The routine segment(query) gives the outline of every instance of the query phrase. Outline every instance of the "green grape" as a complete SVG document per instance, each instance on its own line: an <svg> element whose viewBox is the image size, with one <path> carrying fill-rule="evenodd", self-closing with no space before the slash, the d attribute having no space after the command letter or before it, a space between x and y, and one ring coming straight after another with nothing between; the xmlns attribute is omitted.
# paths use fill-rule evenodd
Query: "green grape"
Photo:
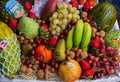
<svg viewBox="0 0 120 82"><path fill-rule="evenodd" d="M67 19L63 19L62 23L65 25L67 23Z"/></svg>
<svg viewBox="0 0 120 82"><path fill-rule="evenodd" d="M61 25L61 29L63 30L67 27L65 25Z"/></svg>
<svg viewBox="0 0 120 82"><path fill-rule="evenodd" d="M57 3L57 7L58 9L62 9L62 4L61 3Z"/></svg>
<svg viewBox="0 0 120 82"><path fill-rule="evenodd" d="M63 17L64 16L60 13L59 15L58 13L58 17L59 19Z"/></svg>
<svg viewBox="0 0 120 82"><path fill-rule="evenodd" d="M58 32L57 31L56 36L59 36L60 34L60 32Z"/></svg>
<svg viewBox="0 0 120 82"><path fill-rule="evenodd" d="M52 35L55 35L56 33L55 29L54 31L53 29L51 32Z"/></svg>
<svg viewBox="0 0 120 82"><path fill-rule="evenodd" d="M56 19L57 17L57 15L55 13L52 15L53 19Z"/></svg>
<svg viewBox="0 0 120 82"><path fill-rule="evenodd" d="M63 9L66 9L67 8L67 4L65 3L61 4L63 5Z"/></svg>
<svg viewBox="0 0 120 82"><path fill-rule="evenodd" d="M78 14L80 13L79 10L77 10L73 13Z"/></svg>
<svg viewBox="0 0 120 82"><path fill-rule="evenodd" d="M67 15L68 20L69 19L72 19L72 14L71 13Z"/></svg>
<svg viewBox="0 0 120 82"><path fill-rule="evenodd" d="M52 30L56 28L58 26L53 24L51 26Z"/></svg>
<svg viewBox="0 0 120 82"><path fill-rule="evenodd" d="M49 21L53 21L53 18L51 17L50 16Z"/></svg>
<svg viewBox="0 0 120 82"><path fill-rule="evenodd" d="M77 18L77 14L73 14L72 17L72 19L76 19Z"/></svg>
<svg viewBox="0 0 120 82"><path fill-rule="evenodd" d="M78 14L76 19L80 19L80 16Z"/></svg>
<svg viewBox="0 0 120 82"><path fill-rule="evenodd" d="M59 23L59 19L54 19L53 24L55 24L55 25Z"/></svg>
<svg viewBox="0 0 120 82"><path fill-rule="evenodd" d="M61 33L63 32L63 31L66 27L69 22L74 19L76 20L80 19L79 12L79 10L78 10L70 5L71 4L61 3L57 3L57 9L55 10L58 10L51 15L53 16L49 18L50 22L50 27L51 29L50 30L51 34L57 36Z"/></svg>
<svg viewBox="0 0 120 82"><path fill-rule="evenodd" d="M60 32L61 30L62 29L58 26L57 28L56 26L56 32Z"/></svg>

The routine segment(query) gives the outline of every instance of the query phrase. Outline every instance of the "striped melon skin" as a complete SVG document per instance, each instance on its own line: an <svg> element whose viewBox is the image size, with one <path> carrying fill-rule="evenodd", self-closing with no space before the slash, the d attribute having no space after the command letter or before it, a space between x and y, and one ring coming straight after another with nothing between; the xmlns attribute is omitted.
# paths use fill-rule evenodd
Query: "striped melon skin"
<svg viewBox="0 0 120 82"><path fill-rule="evenodd" d="M98 4L89 12L89 14L91 17L92 15L97 24L100 29L105 31L108 32L111 30L117 18L117 11L115 7L115 6L108 2L102 2Z"/></svg>

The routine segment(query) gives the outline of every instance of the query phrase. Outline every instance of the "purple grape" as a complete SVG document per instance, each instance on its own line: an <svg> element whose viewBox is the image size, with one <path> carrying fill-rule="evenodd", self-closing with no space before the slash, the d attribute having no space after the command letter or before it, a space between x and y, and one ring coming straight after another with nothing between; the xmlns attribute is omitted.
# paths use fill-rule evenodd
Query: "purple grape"
<svg viewBox="0 0 120 82"><path fill-rule="evenodd" d="M59 36L59 39L63 39L64 37L63 33L62 35L61 33Z"/></svg>
<svg viewBox="0 0 120 82"><path fill-rule="evenodd" d="M97 78L100 78L101 76L101 74L99 73L97 73Z"/></svg>
<svg viewBox="0 0 120 82"><path fill-rule="evenodd" d="M33 49L31 52L31 56L35 56L35 51Z"/></svg>
<svg viewBox="0 0 120 82"><path fill-rule="evenodd" d="M68 32L69 31L65 29L63 34L65 35L63 36L67 36Z"/></svg>
<svg viewBox="0 0 120 82"><path fill-rule="evenodd" d="M104 53L105 51L105 49L100 49L99 51L100 53Z"/></svg>
<svg viewBox="0 0 120 82"><path fill-rule="evenodd" d="M31 63L30 60L26 60L25 64L28 65L32 64Z"/></svg>
<svg viewBox="0 0 120 82"><path fill-rule="evenodd" d="M38 44L36 45L40 45L41 43L41 41L39 40L34 41Z"/></svg>
<svg viewBox="0 0 120 82"><path fill-rule="evenodd" d="M72 20L71 23L72 25L76 24L76 20Z"/></svg>
<svg viewBox="0 0 120 82"><path fill-rule="evenodd" d="M55 66L55 62L54 61L50 61L50 64L53 68Z"/></svg>
<svg viewBox="0 0 120 82"><path fill-rule="evenodd" d="M69 28L67 29L69 29L73 28L72 27L71 23L70 25L69 23L67 27Z"/></svg>
<svg viewBox="0 0 120 82"><path fill-rule="evenodd" d="M46 64L43 62L40 63L40 68L43 69L46 67Z"/></svg>
<svg viewBox="0 0 120 82"><path fill-rule="evenodd" d="M46 38L45 40L44 38L41 42L42 44L46 44L47 42Z"/></svg>

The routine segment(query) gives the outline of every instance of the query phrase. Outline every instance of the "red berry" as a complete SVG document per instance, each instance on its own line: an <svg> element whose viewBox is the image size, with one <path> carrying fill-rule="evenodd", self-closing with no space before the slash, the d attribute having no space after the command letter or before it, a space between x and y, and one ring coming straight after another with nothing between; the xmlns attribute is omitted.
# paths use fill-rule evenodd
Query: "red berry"
<svg viewBox="0 0 120 82"><path fill-rule="evenodd" d="M72 6L72 7L76 7L77 9L78 5L78 4L76 0L71 0L70 3Z"/></svg>
<svg viewBox="0 0 120 82"><path fill-rule="evenodd" d="M90 69L90 63L84 60L80 61L81 66L83 70L87 70Z"/></svg>
<svg viewBox="0 0 120 82"><path fill-rule="evenodd" d="M93 47L97 49L99 48L100 44L100 38L98 37L94 38L96 39L92 39L90 43L91 47Z"/></svg>
<svg viewBox="0 0 120 82"><path fill-rule="evenodd" d="M42 27L43 29L47 31L48 31L48 25L44 23L43 22Z"/></svg>
<svg viewBox="0 0 120 82"><path fill-rule="evenodd" d="M27 1L24 5L24 9L29 11L30 10L32 9L32 4L31 3Z"/></svg>
<svg viewBox="0 0 120 82"><path fill-rule="evenodd" d="M48 44L51 46L55 46L57 42L57 39L53 36L48 39Z"/></svg>
<svg viewBox="0 0 120 82"><path fill-rule="evenodd" d="M89 11L90 9L90 4L87 2L85 2L82 9L84 11Z"/></svg>
<svg viewBox="0 0 120 82"><path fill-rule="evenodd" d="M27 16L34 19L36 16L34 12L30 11Z"/></svg>
<svg viewBox="0 0 120 82"><path fill-rule="evenodd" d="M84 76L89 77L89 76L93 76L95 72L94 68L93 68L89 70L86 70L83 74Z"/></svg>
<svg viewBox="0 0 120 82"><path fill-rule="evenodd" d="M15 30L17 27L17 23L18 25L17 21L13 18L10 18L8 22L8 26L11 27L12 30Z"/></svg>

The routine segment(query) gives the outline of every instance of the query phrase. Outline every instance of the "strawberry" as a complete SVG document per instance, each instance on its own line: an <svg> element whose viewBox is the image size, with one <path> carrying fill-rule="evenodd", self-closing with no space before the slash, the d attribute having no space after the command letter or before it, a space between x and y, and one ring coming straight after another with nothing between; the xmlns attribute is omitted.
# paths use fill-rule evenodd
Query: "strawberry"
<svg viewBox="0 0 120 82"><path fill-rule="evenodd" d="M78 5L78 4L76 0L71 0L70 3L72 6L72 7L76 7L77 9Z"/></svg>
<svg viewBox="0 0 120 82"><path fill-rule="evenodd" d="M90 9L90 4L87 2L85 2L82 9L84 11L89 11Z"/></svg>
<svg viewBox="0 0 120 82"><path fill-rule="evenodd" d="M83 60L79 63L81 64L81 68L84 70L86 70L90 69L90 63L84 60Z"/></svg>
<svg viewBox="0 0 120 82"><path fill-rule="evenodd" d="M41 25L44 30L48 31L48 25L44 23Z"/></svg>
<svg viewBox="0 0 120 82"><path fill-rule="evenodd" d="M92 69L84 71L83 75L87 77L91 77L92 75L92 78L95 72L94 68L92 68Z"/></svg>
<svg viewBox="0 0 120 82"><path fill-rule="evenodd" d="M49 38L48 41L48 45L53 46L55 46L57 42L57 39L53 36Z"/></svg>
<svg viewBox="0 0 120 82"><path fill-rule="evenodd" d="M16 29L18 24L16 20L14 18L10 18L8 22L8 26L11 27L12 30L15 30Z"/></svg>
<svg viewBox="0 0 120 82"><path fill-rule="evenodd" d="M93 39L92 39L90 43L91 47L98 49L100 45L100 39L101 38L97 37Z"/></svg>
<svg viewBox="0 0 120 82"><path fill-rule="evenodd" d="M34 19L36 16L34 12L30 11L27 16Z"/></svg>
<svg viewBox="0 0 120 82"><path fill-rule="evenodd" d="M28 11L32 9L32 4L31 3L27 1L24 5L24 9Z"/></svg>

